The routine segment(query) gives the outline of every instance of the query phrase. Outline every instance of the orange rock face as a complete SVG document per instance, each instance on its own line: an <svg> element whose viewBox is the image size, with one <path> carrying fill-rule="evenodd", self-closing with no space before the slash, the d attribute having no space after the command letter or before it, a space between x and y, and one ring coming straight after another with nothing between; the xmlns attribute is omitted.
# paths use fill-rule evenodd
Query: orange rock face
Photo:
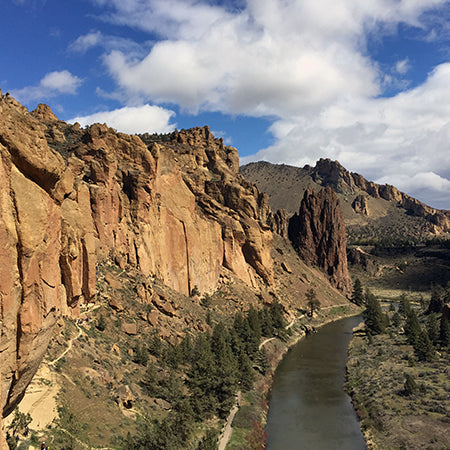
<svg viewBox="0 0 450 450"><path fill-rule="evenodd" d="M58 121L49 108L41 104L32 114L10 97L0 95L0 302L1 338L0 344L1 404L4 415L8 415L19 401L45 353L55 320L61 316L76 316L81 302L96 300L96 263L110 258L122 268L131 266L139 270L145 277L152 276L187 296L196 288L203 293L216 290L222 266L253 287L273 283L271 251L272 244L271 215L266 196L238 175L238 157L236 149L224 146L221 140L214 138L207 127L177 132L161 137L125 135L98 123L85 129Z"/></svg>

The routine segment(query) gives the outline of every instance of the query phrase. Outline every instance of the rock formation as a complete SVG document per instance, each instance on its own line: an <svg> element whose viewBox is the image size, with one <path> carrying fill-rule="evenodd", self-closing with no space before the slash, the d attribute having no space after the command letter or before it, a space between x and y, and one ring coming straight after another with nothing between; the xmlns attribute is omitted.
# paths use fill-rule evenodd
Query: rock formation
<svg viewBox="0 0 450 450"><path fill-rule="evenodd" d="M123 268L133 266L146 277L154 277L179 292L188 295L196 288L203 293L214 291L223 267L252 287L273 283L271 251L272 244L271 217L267 196L238 175L238 152L213 136L207 127L177 132L164 136L130 136L98 124L85 128L59 121L47 106L41 104L32 114L12 98L0 95L0 267L0 311L1 339L0 344L1 372L0 401L4 416L10 413L19 401L45 353L55 320L61 316L76 316L81 302L96 301L96 267L98 262L110 259Z"/></svg>
<svg viewBox="0 0 450 450"><path fill-rule="evenodd" d="M397 203L397 205L405 209L411 215L424 218L435 225L437 232L450 232L450 211L438 210L428 206L400 191L392 185L379 185L373 182L368 181L359 174L350 172L345 169L336 161L332 161L329 159L320 159L313 170L313 179L321 179L324 186L332 186L337 192L348 193L355 192L356 188L359 188L374 198L381 198L385 200Z"/></svg>
<svg viewBox="0 0 450 450"><path fill-rule="evenodd" d="M369 216L369 209L368 204L367 197L363 195L358 195L354 200L352 204L352 206L355 212L366 216Z"/></svg>
<svg viewBox="0 0 450 450"><path fill-rule="evenodd" d="M277 234L285 238L288 238L289 219L288 212L283 209L277 211L273 216L272 231Z"/></svg>
<svg viewBox="0 0 450 450"><path fill-rule="evenodd" d="M333 285L346 294L350 293L352 286L347 266L345 224L336 194L331 188L327 187L318 192L310 189L306 190L298 213L291 218L289 224L289 236L294 246L302 259L310 265L317 265L327 273Z"/></svg>

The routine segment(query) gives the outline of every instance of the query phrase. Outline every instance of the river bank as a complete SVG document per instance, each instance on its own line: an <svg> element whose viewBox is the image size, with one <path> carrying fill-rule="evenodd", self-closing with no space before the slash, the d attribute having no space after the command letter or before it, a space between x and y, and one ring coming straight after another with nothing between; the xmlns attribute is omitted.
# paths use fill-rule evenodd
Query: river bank
<svg viewBox="0 0 450 450"><path fill-rule="evenodd" d="M310 332L319 328L333 321L359 314L362 309L350 304L332 306L324 308L312 318L304 315L299 316L289 323L290 334L287 340L274 339L266 340L263 347L267 356L268 365L265 375L260 374L253 389L249 392L242 395L239 409L233 422L231 439L226 447L229 450L260 448L266 442L265 428L269 406L268 401L273 383L273 377L278 366L288 351L293 347Z"/></svg>
<svg viewBox="0 0 450 450"><path fill-rule="evenodd" d="M350 395L361 422L361 428L365 436L368 448L372 450L381 449L385 450L402 449L450 449L450 443L450 375L448 350L440 349L431 361L421 361L417 359L412 345L408 344L404 333L392 327L387 333L376 335L369 337L362 333L355 334L349 346L349 356L347 364L347 377L346 388ZM405 384L408 377L412 382Z"/></svg>

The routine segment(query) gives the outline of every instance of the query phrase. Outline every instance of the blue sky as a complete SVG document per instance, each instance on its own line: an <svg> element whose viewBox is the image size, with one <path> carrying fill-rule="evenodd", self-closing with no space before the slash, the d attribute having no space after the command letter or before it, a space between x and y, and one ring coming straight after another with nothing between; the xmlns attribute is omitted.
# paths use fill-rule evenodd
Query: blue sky
<svg viewBox="0 0 450 450"><path fill-rule="evenodd" d="M207 125L227 143L238 148L242 163L259 160L303 166L324 157L337 160L347 168L379 183L389 183L432 206L450 210L450 2L445 0L81 0L0 0L2 11L0 75L0 87L4 93L8 91L32 111L39 102L48 103L60 119L85 125L95 121L104 122L123 132L165 132L178 128Z"/></svg>

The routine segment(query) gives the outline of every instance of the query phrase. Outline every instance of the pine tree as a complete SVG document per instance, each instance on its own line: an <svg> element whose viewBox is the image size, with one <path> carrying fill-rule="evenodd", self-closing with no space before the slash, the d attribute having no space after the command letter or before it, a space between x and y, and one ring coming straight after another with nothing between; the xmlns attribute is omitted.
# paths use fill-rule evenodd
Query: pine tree
<svg viewBox="0 0 450 450"><path fill-rule="evenodd" d="M439 336L442 347L445 347L450 346L450 319L443 316L441 317L440 326L440 332Z"/></svg>
<svg viewBox="0 0 450 450"><path fill-rule="evenodd" d="M148 361L147 369L141 381L142 386L143 385L145 392L149 395L154 397L158 396L159 391L159 387L156 367L153 361Z"/></svg>
<svg viewBox="0 0 450 450"><path fill-rule="evenodd" d="M309 312L310 317L313 317L314 312L320 310L321 306L320 302L317 298L316 291L312 288L310 288L306 293L305 295L307 299L307 305L310 310L310 314Z"/></svg>
<svg viewBox="0 0 450 450"><path fill-rule="evenodd" d="M191 393L191 403L194 411L198 419L203 420L205 417L214 415L217 409L218 403L215 393L218 382L216 376L216 364L214 356L211 350L211 346L210 341L206 335L202 334L195 339L193 354L193 362L190 370L188 374L188 379L187 383Z"/></svg>
<svg viewBox="0 0 450 450"><path fill-rule="evenodd" d="M253 386L255 378L255 373L252 367L250 359L246 354L241 354L239 357L239 370L240 384L243 390L249 391Z"/></svg>
<svg viewBox="0 0 450 450"><path fill-rule="evenodd" d="M356 279L353 285L353 290L351 300L356 305L360 306L363 304L364 300L364 296L362 284L359 278L356 278Z"/></svg>
<svg viewBox="0 0 450 450"><path fill-rule="evenodd" d="M419 336L421 329L420 324L416 312L411 308L408 313L406 322L404 328L405 334L407 338L408 344L415 345Z"/></svg>
<svg viewBox="0 0 450 450"><path fill-rule="evenodd" d="M414 345L414 349L417 356L420 361L431 361L433 358L435 353L434 348L429 338L427 333L421 329L415 344Z"/></svg>
<svg viewBox="0 0 450 450"><path fill-rule="evenodd" d="M442 311L444 300L445 292L443 288L441 287L437 287L439 288L434 289L431 295L430 301L427 312L428 314L433 313L439 313Z"/></svg>
<svg viewBox="0 0 450 450"><path fill-rule="evenodd" d="M234 400L232 398L237 390L238 378L238 366L236 356L233 354L229 335L223 324L220 323L215 326L211 339L211 348L215 361L215 371L211 374L215 380L214 393L219 402L219 413L222 417L228 412Z"/></svg>
<svg viewBox="0 0 450 450"><path fill-rule="evenodd" d="M260 372L264 375L266 374L270 367L270 365L267 353L264 347L262 349L258 350L255 361Z"/></svg>
<svg viewBox="0 0 450 450"><path fill-rule="evenodd" d="M411 309L410 302L408 298L407 298L405 294L403 294L400 296L399 303L398 312L406 318Z"/></svg>
<svg viewBox="0 0 450 450"><path fill-rule="evenodd" d="M436 314L434 313L428 316L426 323L426 328L428 335L429 338L433 345L435 345L439 342L440 338L440 328L438 319Z"/></svg>
<svg viewBox="0 0 450 450"><path fill-rule="evenodd" d="M269 311L272 318L272 323L275 330L279 330L283 329L286 325L286 324L283 313L283 308L281 304L276 299L270 304L269 309Z"/></svg>
<svg viewBox="0 0 450 450"><path fill-rule="evenodd" d="M385 328L385 319L383 314L381 308L380 304L377 298L367 288L365 296L365 304L366 308L364 312L363 311L363 316L367 330L372 334L379 334L383 332Z"/></svg>

